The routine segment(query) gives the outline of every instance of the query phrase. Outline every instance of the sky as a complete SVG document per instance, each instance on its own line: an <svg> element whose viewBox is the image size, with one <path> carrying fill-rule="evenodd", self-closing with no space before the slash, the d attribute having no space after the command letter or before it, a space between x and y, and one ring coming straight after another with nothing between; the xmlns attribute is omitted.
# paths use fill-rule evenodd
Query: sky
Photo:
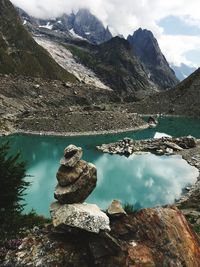
<svg viewBox="0 0 200 267"><path fill-rule="evenodd" d="M108 25L114 35L119 34L123 34L126 38L127 34L131 34L140 27L145 28L152 31L158 41L162 51L169 62L179 66L182 63L197 67L200 66L200 18L199 14L200 8L200 0L194 0L131 0L11 0L13 4L17 5L33 16L43 18L49 18L56 17L65 13L69 13L73 10L75 12L80 8L87 8L103 22L106 27Z"/></svg>

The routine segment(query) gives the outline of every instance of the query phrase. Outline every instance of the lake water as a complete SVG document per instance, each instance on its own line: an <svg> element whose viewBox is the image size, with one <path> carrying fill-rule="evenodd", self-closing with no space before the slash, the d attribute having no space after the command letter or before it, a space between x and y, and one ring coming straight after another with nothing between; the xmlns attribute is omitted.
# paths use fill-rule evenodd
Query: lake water
<svg viewBox="0 0 200 267"><path fill-rule="evenodd" d="M196 119L174 118L160 118L159 124L156 128L135 132L123 133L114 135L71 137L21 136L0 137L0 143L9 139L13 152L21 151L22 157L27 163L27 174L31 176L27 178L32 183L27 191L26 200L26 211L30 211L33 207L39 214L49 216L49 206L53 198L53 193L56 182L56 173L59 166L59 161L63 154L64 148L71 143L82 147L84 151L83 159L96 165L98 172L98 183L96 188L86 201L98 204L101 208L105 209L113 199L118 199L125 203L129 203L134 205L138 208L145 207L153 207L159 205L174 203L175 200L181 196L183 187L195 182L198 172L178 156L166 157L168 156L159 157L151 154L132 156L129 158L104 154L96 150L96 145L113 142L126 137L130 137L136 139L152 138L156 132L162 132L174 136L192 135L196 137L200 138L200 120Z"/></svg>

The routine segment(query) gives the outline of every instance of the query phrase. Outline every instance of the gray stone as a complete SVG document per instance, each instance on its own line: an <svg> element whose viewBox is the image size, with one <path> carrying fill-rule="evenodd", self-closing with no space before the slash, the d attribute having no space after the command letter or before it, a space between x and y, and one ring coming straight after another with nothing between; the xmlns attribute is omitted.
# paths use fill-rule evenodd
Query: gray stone
<svg viewBox="0 0 200 267"><path fill-rule="evenodd" d="M74 167L78 162L81 159L83 152L81 147L77 147L74 145L69 145L69 146L65 148L64 153L64 158L61 159L60 164L65 166L68 167Z"/></svg>
<svg viewBox="0 0 200 267"><path fill-rule="evenodd" d="M105 213L101 211L97 205L93 204L68 204L62 205L57 202L51 204L50 211L54 227L57 228L61 227L63 229L66 225L66 229L68 227L72 227L84 230L89 232L98 233L101 231L110 231L109 220L109 219Z"/></svg>
<svg viewBox="0 0 200 267"><path fill-rule="evenodd" d="M184 149L182 148L176 144L172 142L169 141L165 141L164 144L168 147L176 151L181 151Z"/></svg>
<svg viewBox="0 0 200 267"><path fill-rule="evenodd" d="M188 137L183 137L178 145L185 149L189 148L193 148L197 146L197 142L196 138L195 138L191 136L186 136Z"/></svg>
<svg viewBox="0 0 200 267"><path fill-rule="evenodd" d="M67 167L63 165L61 165L58 171L56 176L58 181L58 184L62 187L68 186L69 185L75 182L88 167L86 162L82 160L81 160L74 166L76 167Z"/></svg>
<svg viewBox="0 0 200 267"><path fill-rule="evenodd" d="M111 216L117 216L126 215L126 213L122 206L120 201L116 200L113 200L107 211L107 213Z"/></svg>
<svg viewBox="0 0 200 267"><path fill-rule="evenodd" d="M88 163L86 168L78 179L72 184L66 187L62 187L58 185L57 186L54 193L55 198L61 203L63 204L80 203L84 202L85 200L90 194L94 189L96 187L97 177L97 172L96 168L93 164L89 163Z"/></svg>

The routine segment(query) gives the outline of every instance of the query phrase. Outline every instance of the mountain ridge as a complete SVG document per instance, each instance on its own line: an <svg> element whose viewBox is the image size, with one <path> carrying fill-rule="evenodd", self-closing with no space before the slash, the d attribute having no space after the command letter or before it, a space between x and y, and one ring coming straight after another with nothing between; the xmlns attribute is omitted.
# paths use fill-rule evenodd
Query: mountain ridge
<svg viewBox="0 0 200 267"><path fill-rule="evenodd" d="M168 89L173 87L178 84L178 80L176 77L174 72L170 67L165 57L162 53L158 43L152 32L148 30L139 28L139 29L134 32L133 35L129 35L127 38L128 41L134 49L135 53L143 64L150 78L154 83L158 85L160 89Z"/></svg>

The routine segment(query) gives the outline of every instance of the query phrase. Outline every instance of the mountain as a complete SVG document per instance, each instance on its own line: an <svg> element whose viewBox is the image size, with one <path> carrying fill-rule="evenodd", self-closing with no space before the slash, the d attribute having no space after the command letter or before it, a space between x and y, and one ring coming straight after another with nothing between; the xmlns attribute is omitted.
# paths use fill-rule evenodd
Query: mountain
<svg viewBox="0 0 200 267"><path fill-rule="evenodd" d="M25 30L17 13L15 9L9 0L2 0L0 3L0 73L7 74L14 74L37 77L70 81L74 81L76 80L74 76L63 69L53 60L46 50L41 47L35 42L30 34Z"/></svg>
<svg viewBox="0 0 200 267"><path fill-rule="evenodd" d="M138 56L138 49L132 43L129 36L128 41L118 36L113 38L108 29L104 28L102 23L86 9L81 9L75 14L73 13L69 15L65 14L61 17L49 20L42 20L31 17L23 11L19 9L18 10L24 24L37 40L38 35L42 38L46 39L39 42L53 57L59 64L58 53L53 48L56 42L66 49L66 53L61 47L62 52L67 61L67 53L71 59L70 51L75 59L72 60L85 66L93 72L101 82L112 89L121 97L129 101L132 101L140 99L159 90L173 87L178 81L169 66L161 52L157 43L151 32L147 31L142 31L142 33L148 32L147 36L151 33L151 40L150 47L144 47L143 53L148 55L148 60L149 64L144 63L143 56ZM64 61L60 66L68 68ZM54 42L51 46L50 42ZM148 37L146 42L149 42ZM137 33L135 33L134 38Z"/></svg>
<svg viewBox="0 0 200 267"><path fill-rule="evenodd" d="M103 24L103 23L88 10L86 9L80 9L77 13L65 14L57 18L50 19L44 20L46 19L39 19L29 16L26 12L19 8L17 8L18 12L23 20L23 23L29 27L33 26L32 30L38 27L40 31L45 29L50 30L57 32L57 31L66 35L67 37L83 39L87 40L91 43L96 44L100 44L107 41L112 38L112 34L110 32L108 26L106 29Z"/></svg>
<svg viewBox="0 0 200 267"><path fill-rule="evenodd" d="M180 66L177 66L173 64L172 63L171 67L174 71L176 75L177 78L181 81L182 81L190 75L197 69L194 67L189 66L183 63L182 62Z"/></svg>
<svg viewBox="0 0 200 267"><path fill-rule="evenodd" d="M81 46L80 42L69 44L64 46L71 51L74 56L83 64L92 69L101 79L104 83L108 85L113 89L120 95L124 97L130 101L142 96L144 97L145 95L153 92L157 89L155 85L150 81L139 60L134 54L134 52L128 41L119 37L115 37L110 40L102 44L97 46L82 42Z"/></svg>
<svg viewBox="0 0 200 267"><path fill-rule="evenodd" d="M174 87L178 82L174 72L170 67L166 59L162 53L158 43L151 31L144 29L143 31L141 28L136 31L135 31L133 35L129 35L127 39L133 48L135 52L135 53L143 64L151 80L161 89L166 89Z"/></svg>

